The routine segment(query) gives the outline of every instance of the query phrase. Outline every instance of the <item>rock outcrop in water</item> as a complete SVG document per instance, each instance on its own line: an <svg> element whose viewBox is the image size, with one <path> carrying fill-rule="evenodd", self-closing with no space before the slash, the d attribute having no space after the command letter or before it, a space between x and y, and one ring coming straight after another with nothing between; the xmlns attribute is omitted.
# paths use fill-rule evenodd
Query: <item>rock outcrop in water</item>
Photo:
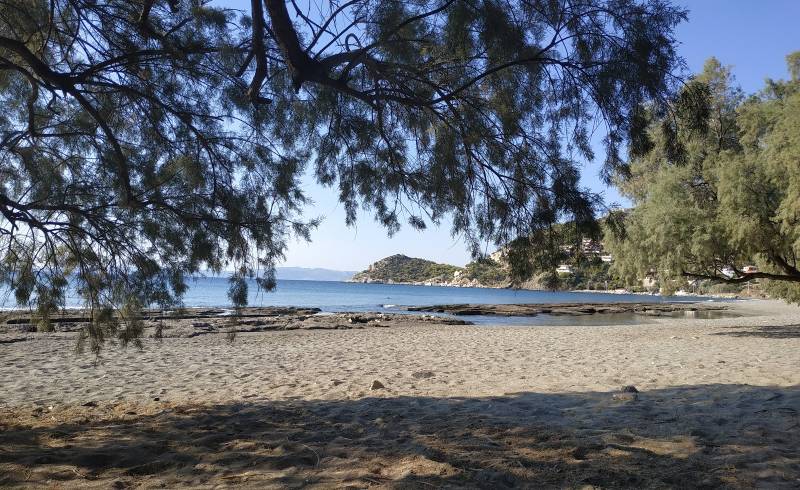
<svg viewBox="0 0 800 490"><path fill-rule="evenodd" d="M373 313L323 313L317 308L271 307L248 307L237 311L220 308L190 308L172 312L148 311L142 317L145 327L145 336L155 336L160 329L162 337L195 337L200 335L293 330L341 330L429 325L468 325L472 322L443 316ZM9 311L0 316L0 334L16 334L10 338L3 337L0 341L8 342L25 340L29 334L36 332L36 318L23 311ZM75 333L87 327L90 319L87 313L81 310L69 310L51 319L56 334Z"/></svg>
<svg viewBox="0 0 800 490"><path fill-rule="evenodd" d="M677 313L724 311L728 309L726 305L714 304L684 303L575 303L553 304L460 304L408 307L408 311L422 312L443 313L460 316L472 316L476 315L495 316L535 316L540 314L581 316L579 315L633 313L651 316L672 316Z"/></svg>

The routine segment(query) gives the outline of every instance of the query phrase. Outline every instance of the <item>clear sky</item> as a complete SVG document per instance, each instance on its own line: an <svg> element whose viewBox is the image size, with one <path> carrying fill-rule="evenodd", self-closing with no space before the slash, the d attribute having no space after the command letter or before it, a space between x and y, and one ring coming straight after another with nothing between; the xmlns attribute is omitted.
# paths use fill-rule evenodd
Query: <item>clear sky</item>
<svg viewBox="0 0 800 490"><path fill-rule="evenodd" d="M685 58L690 72L698 72L707 58L715 55L724 65L733 65L733 72L744 91L749 93L758 91L766 78L788 78L784 56L793 51L800 50L800 0L676 0L676 4L686 6L690 11L689 21L678 27L676 34L680 44L680 54ZM471 259L461 239L451 237L448 224L421 232L405 227L390 239L382 227L376 223L368 212L361 212L356 227L345 226L342 206L337 203L335 189L322 188L308 178L306 191L316 203L307 209L307 216L324 216L323 224L312 234L312 243L291 242L284 266L321 267L342 270L362 270L370 263L389 255L399 253L462 266ZM598 179L599 164L586 163L583 175L583 183L597 192L603 192L607 202L625 203L615 190L605 188ZM230 1L226 4L239 4L236 0Z"/></svg>

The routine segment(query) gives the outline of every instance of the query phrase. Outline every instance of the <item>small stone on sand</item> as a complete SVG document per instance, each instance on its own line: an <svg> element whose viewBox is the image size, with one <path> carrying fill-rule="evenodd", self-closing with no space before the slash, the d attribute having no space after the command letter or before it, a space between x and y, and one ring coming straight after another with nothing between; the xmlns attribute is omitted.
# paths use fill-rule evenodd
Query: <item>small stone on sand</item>
<svg viewBox="0 0 800 490"><path fill-rule="evenodd" d="M621 388L621 392L617 393L612 396L613 399L619 401L629 402L638 400L638 395L639 391L632 385L627 385Z"/></svg>

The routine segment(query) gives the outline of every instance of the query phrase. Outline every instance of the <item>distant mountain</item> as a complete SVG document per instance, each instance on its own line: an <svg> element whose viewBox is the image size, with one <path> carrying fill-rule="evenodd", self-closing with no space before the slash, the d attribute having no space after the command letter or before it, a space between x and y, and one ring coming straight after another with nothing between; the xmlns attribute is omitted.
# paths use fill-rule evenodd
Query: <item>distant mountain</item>
<svg viewBox="0 0 800 490"><path fill-rule="evenodd" d="M290 280L304 280L327 281L347 281L351 279L356 271L342 271L319 268L287 267L276 267L276 275L277 279Z"/></svg>

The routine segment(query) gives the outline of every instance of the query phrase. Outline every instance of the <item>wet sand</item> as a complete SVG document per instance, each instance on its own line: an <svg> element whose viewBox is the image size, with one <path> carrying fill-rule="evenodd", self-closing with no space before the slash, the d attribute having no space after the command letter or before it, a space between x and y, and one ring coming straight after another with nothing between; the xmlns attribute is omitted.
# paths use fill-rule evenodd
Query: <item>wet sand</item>
<svg viewBox="0 0 800 490"><path fill-rule="evenodd" d="M747 301L734 304L743 317L702 320L659 318L646 325L519 328L453 325L411 319L357 323L360 328L306 329L238 333L232 344L222 333L145 340L143 350L106 347L98 363L90 353L75 354L75 333L0 335L0 429L0 485L116 488L232 485L254 487L462 487L561 486L642 487L798 487L800 476L800 309L774 301ZM620 392L624 385L634 385L639 393Z"/></svg>

